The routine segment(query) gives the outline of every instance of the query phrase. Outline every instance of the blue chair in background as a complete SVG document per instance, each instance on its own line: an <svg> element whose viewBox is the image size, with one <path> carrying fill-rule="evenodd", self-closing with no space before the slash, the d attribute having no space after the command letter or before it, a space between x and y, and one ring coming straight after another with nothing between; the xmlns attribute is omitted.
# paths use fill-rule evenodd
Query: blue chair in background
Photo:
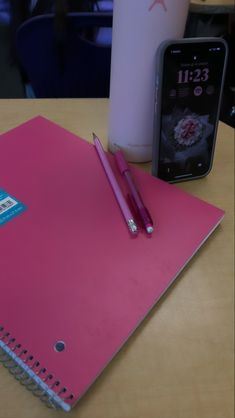
<svg viewBox="0 0 235 418"><path fill-rule="evenodd" d="M66 20L66 35L63 41L63 52L59 47L54 28L54 15L52 14L39 16L32 18L25 22L19 27L16 38L16 46L20 62L23 68L37 98L91 97L96 98L109 96L110 73L111 57L111 39L100 39L99 32L100 28L110 28L111 32L112 22L112 14L108 13L72 13L67 15ZM92 37L86 36L92 33Z"/></svg>

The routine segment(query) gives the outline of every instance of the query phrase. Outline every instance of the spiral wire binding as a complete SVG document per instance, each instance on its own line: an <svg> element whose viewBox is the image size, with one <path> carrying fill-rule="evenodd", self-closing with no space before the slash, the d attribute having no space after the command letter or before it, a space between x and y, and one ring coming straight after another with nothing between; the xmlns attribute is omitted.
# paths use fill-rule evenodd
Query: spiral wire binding
<svg viewBox="0 0 235 418"><path fill-rule="evenodd" d="M0 361L19 382L23 385L49 407L54 409L66 411L67 412L71 410L71 402L74 398L74 394L68 394L67 388L61 386L61 382L59 380L55 380L52 374L48 373L47 369L42 367L39 361L35 360L34 356L30 355L26 349L22 348L22 345L16 342L15 338L12 337L10 333L5 331L3 326L0 325Z"/></svg>

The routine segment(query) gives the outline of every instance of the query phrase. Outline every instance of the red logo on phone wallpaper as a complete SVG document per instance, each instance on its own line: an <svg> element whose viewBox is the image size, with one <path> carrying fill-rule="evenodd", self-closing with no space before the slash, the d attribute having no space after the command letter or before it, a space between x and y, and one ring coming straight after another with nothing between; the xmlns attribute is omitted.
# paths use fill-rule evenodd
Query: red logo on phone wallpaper
<svg viewBox="0 0 235 418"><path fill-rule="evenodd" d="M158 4L162 6L165 12L167 12L167 8L165 2L165 0L154 0L150 6L148 10L151 11L152 11L152 10L154 7L155 6Z"/></svg>

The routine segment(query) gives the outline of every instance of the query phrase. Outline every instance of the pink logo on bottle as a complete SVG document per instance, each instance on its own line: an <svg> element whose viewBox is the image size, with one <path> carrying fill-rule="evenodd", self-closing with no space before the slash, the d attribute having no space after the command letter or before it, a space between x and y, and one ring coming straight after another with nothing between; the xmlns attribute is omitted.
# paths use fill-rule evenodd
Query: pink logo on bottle
<svg viewBox="0 0 235 418"><path fill-rule="evenodd" d="M148 10L151 11L154 7L154 6L158 4L162 5L163 8L165 12L167 12L167 8L165 2L165 0L154 0L152 4L150 6Z"/></svg>

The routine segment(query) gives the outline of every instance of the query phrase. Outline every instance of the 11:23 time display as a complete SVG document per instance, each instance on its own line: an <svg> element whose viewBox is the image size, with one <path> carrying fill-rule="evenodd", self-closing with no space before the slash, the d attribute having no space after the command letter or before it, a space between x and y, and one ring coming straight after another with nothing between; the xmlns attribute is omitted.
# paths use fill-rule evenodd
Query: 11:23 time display
<svg viewBox="0 0 235 418"><path fill-rule="evenodd" d="M209 68L201 68L203 69L198 68L197 69L191 70L181 70L177 72L178 76L177 83L180 84L184 84L190 82L206 82L209 78Z"/></svg>

